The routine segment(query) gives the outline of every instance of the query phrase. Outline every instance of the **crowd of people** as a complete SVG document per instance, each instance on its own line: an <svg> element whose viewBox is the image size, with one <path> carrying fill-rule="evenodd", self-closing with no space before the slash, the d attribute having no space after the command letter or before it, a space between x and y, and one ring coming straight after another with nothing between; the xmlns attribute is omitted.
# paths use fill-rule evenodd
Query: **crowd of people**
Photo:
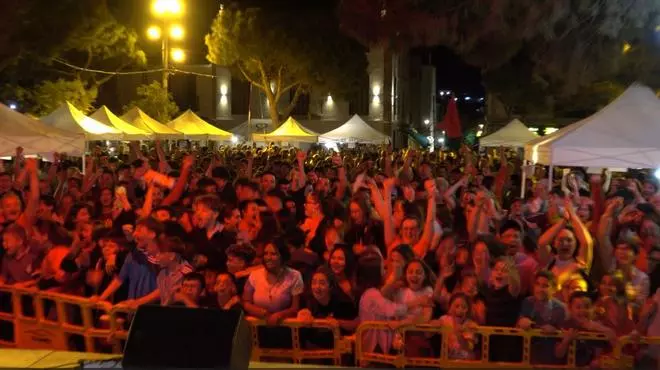
<svg viewBox="0 0 660 370"><path fill-rule="evenodd" d="M0 173L2 253L0 283L20 287L28 287L85 297L108 311L116 306L134 308L148 304L239 310L269 323L261 338L264 346L288 345L276 326L286 319L335 321L345 335L354 332L362 321L386 321L394 325L427 324L451 328L446 340L450 359L480 359L478 326L514 327L563 334L559 339L541 339L531 359L535 363L560 364L580 332L605 333L610 343L578 342L577 366L598 364L622 336L660 336L657 289L660 285L660 197L656 180L644 173L588 174L582 169L564 170L551 185L542 166L529 173L526 198L520 198L522 162L518 152L502 149L479 154L464 146L459 152L403 150L395 151L388 147L359 146L334 152L317 146L307 151L286 147L165 148L157 141L152 147L133 145L126 151L96 147L83 165L58 153L52 163L24 157L21 147ZM361 338L364 351L386 353L402 351L411 356L439 356L438 338L411 332L403 338L394 330L371 330ZM489 361L520 361L521 338L510 337L491 341ZM323 346L324 336L307 335L303 339L310 345ZM657 355L640 347L635 355L653 358Z"/></svg>

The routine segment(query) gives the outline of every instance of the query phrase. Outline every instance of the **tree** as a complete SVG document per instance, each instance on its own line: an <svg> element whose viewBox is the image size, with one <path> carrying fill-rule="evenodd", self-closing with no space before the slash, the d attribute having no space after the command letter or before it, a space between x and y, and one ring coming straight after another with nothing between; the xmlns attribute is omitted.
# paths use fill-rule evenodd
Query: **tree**
<svg viewBox="0 0 660 370"><path fill-rule="evenodd" d="M37 86L33 89L29 90L20 87L15 90L18 100L29 107L28 112L37 116L44 116L49 114L58 108L62 104L67 101L71 103L84 113L90 112L92 108L92 104L96 99L99 90L87 88L81 80L71 80L59 79L55 81L45 81Z"/></svg>
<svg viewBox="0 0 660 370"><path fill-rule="evenodd" d="M366 50L358 43L340 32L334 13L335 1L320 0L312 2L293 1L286 6L269 6L266 2L225 6L219 13L212 25L210 34L205 37L208 50L208 59L215 64L231 67L242 77L264 93L267 99L270 117L275 125L279 125L280 117L287 117L295 107L301 95L309 92L312 88L334 96L349 96L359 90L360 84L366 81ZM281 109L279 103L282 97L292 92L293 96L288 106Z"/></svg>
<svg viewBox="0 0 660 370"><path fill-rule="evenodd" d="M128 111L133 107L138 107L147 114L160 122L169 122L176 116L179 111L179 108L175 102L171 94L163 88L159 82L155 81L147 85L142 85L137 88L137 99L131 102L123 108L124 112Z"/></svg>
<svg viewBox="0 0 660 370"><path fill-rule="evenodd" d="M115 76L111 73L98 73L91 70L120 71L129 66L142 65L146 63L145 53L137 46L137 33L119 24L103 0L65 0L53 2L46 7L43 2L28 0L19 3L17 13L23 17L20 21L5 26L9 34L0 39L0 47L4 42L13 44L2 52L7 58L7 63L0 63L0 83L3 87L0 95L4 98L18 99L31 113L42 114L48 108L59 105L66 99L76 100L85 110L94 102L100 86ZM81 68L71 68L71 64ZM44 20L41 24L35 20Z"/></svg>
<svg viewBox="0 0 660 370"><path fill-rule="evenodd" d="M586 98L590 90L607 83L626 85L632 81L641 80L652 84L658 63L657 46L657 16L660 12L660 1L616 0L505 0L501 1L459 0L436 1L430 0L344 0L341 4L342 24L361 40L373 44L384 40L393 45L431 46L441 44L453 49L469 63L481 68L486 77L488 91L499 96L512 111L537 112L555 111L564 102L583 103L583 109L590 110L594 101ZM633 47L628 53L622 53L622 47L626 42ZM520 72L508 64L524 65ZM533 105L521 100L527 100L528 94L533 97Z"/></svg>

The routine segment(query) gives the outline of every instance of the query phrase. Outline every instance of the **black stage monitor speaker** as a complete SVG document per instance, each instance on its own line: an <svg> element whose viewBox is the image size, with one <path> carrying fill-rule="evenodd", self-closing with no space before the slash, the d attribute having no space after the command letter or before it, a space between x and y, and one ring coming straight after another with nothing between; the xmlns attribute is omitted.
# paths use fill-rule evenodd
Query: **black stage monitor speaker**
<svg viewBox="0 0 660 370"><path fill-rule="evenodd" d="M144 369L155 368L182 369L248 369L251 352L251 337L250 328L245 320L241 311L224 311L212 309L193 309L181 307L142 306L137 311L131 325L122 363L123 369Z"/></svg>

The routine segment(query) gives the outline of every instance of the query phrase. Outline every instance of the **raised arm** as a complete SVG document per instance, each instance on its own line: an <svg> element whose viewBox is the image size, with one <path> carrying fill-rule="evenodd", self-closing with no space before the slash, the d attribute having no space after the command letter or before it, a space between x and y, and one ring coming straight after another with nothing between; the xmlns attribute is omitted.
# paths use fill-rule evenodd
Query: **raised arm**
<svg viewBox="0 0 660 370"><path fill-rule="evenodd" d="M146 194L145 193L145 198L143 206L140 212L140 217L147 217L152 214L153 206L153 196L155 189L155 184L152 182L148 184L148 188Z"/></svg>
<svg viewBox="0 0 660 370"><path fill-rule="evenodd" d="M382 193L383 197L383 214L380 216L383 217L384 229L384 239L386 247L386 250L390 251L389 250L396 238L396 232L394 223L392 217L392 210L391 193L395 183L395 178L388 178L383 182L384 188Z"/></svg>
<svg viewBox="0 0 660 370"><path fill-rule="evenodd" d="M504 189L509 179L509 173L508 162L504 148L500 146L499 150L500 164L500 168L496 178L494 190L494 194L498 202L501 203L504 197Z"/></svg>
<svg viewBox="0 0 660 370"><path fill-rule="evenodd" d="M435 180L427 180L424 185L427 193L427 209L424 227L422 235L418 243L414 247L415 255L419 258L424 258L431 244L434 234L434 224L436 217L436 197Z"/></svg>
<svg viewBox="0 0 660 370"><path fill-rule="evenodd" d="M565 204L565 210L568 214L567 217L569 218L574 230L577 239L579 243L579 250L577 256L577 261L583 265L589 272L591 268L593 260L593 240L589 231L585 225L582 222L576 212L572 202L568 197Z"/></svg>
<svg viewBox="0 0 660 370"><path fill-rule="evenodd" d="M450 208L450 209L454 209L456 206L455 194L459 188L460 188L468 184L469 176L464 176L457 182L447 189L443 195L444 200Z"/></svg>
<svg viewBox="0 0 660 370"><path fill-rule="evenodd" d="M303 150L299 150L296 154L296 158L298 167L298 176L297 180L298 184L297 189L302 189L305 187L306 181L306 177L304 165L304 162L306 158L306 154Z"/></svg>
<svg viewBox="0 0 660 370"><path fill-rule="evenodd" d="M27 229L25 230L30 230L35 223L37 218L37 210L39 206L40 194L38 174L37 163L36 159L30 158L25 160L25 170L29 179L29 189L30 193L27 202L26 207L19 220L19 223Z"/></svg>
<svg viewBox="0 0 660 370"><path fill-rule="evenodd" d="M565 228L567 222L566 218L562 218L562 219L554 224L540 236L537 245L539 246L538 250L538 254L539 262L541 266L547 266L550 261L552 256L551 247L553 242L561 230Z"/></svg>
<svg viewBox="0 0 660 370"><path fill-rule="evenodd" d="M168 173L171 169L171 168L168 163L167 160L165 152L162 147L160 140L156 140L155 143L156 151L158 158L158 162L159 160L158 166L159 172L164 173Z"/></svg>
<svg viewBox="0 0 660 370"><path fill-rule="evenodd" d="M335 198L340 201L343 200L345 195L348 184L347 176L345 167L342 159L340 155L336 153L332 158L332 161L337 170L339 181L336 191Z"/></svg>
<svg viewBox="0 0 660 370"><path fill-rule="evenodd" d="M613 256L613 246L611 240L611 233L615 219L616 212L621 208L623 203L621 199L616 199L611 203L610 203L601 218L598 229L597 237L599 244L599 253L603 267L608 268L612 266Z"/></svg>
<svg viewBox="0 0 660 370"><path fill-rule="evenodd" d="M177 202L183 194L193 169L194 160L194 156L189 154L184 157L182 165L182 169L179 177L175 184L173 189L161 203L164 206L168 206L173 204Z"/></svg>
<svg viewBox="0 0 660 370"><path fill-rule="evenodd" d="M385 151L384 149L383 166L385 175L389 177L393 177L394 173L392 165L392 149L391 144L387 144Z"/></svg>

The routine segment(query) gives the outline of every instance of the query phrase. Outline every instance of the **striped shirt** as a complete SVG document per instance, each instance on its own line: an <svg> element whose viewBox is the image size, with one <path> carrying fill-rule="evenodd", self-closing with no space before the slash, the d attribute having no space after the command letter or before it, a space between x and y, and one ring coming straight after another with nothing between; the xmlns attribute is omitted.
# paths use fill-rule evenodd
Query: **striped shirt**
<svg viewBox="0 0 660 370"><path fill-rule="evenodd" d="M180 288L185 275L193 271L192 265L185 261L181 261L180 263L172 268L166 269L162 269L157 276L157 284L160 294L161 305L166 306L174 302L174 295Z"/></svg>

